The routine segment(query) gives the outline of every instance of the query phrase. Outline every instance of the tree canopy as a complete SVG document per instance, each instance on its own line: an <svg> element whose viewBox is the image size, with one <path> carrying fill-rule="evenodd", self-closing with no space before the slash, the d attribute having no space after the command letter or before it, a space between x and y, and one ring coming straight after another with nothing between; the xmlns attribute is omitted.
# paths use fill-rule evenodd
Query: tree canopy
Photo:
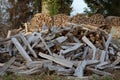
<svg viewBox="0 0 120 80"><path fill-rule="evenodd" d="M71 0L46 0L46 1L48 4L48 8L50 15L60 14L61 13L66 14L70 14L71 8L70 10L70 6L72 2Z"/></svg>
<svg viewBox="0 0 120 80"><path fill-rule="evenodd" d="M107 16L120 16L120 1L118 0L84 0L87 4L91 11L88 12L95 13L99 13L103 14Z"/></svg>

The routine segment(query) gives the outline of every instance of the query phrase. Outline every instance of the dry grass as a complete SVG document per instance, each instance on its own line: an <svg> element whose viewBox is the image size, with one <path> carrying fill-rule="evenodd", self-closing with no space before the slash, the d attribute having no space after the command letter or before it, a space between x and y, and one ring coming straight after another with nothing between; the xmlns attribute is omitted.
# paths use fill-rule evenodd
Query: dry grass
<svg viewBox="0 0 120 80"><path fill-rule="evenodd" d="M29 76L31 75L27 76L29 75L7 75L3 76L0 80L68 80L62 77L59 77L55 75L51 75L41 74L39 75L35 75Z"/></svg>

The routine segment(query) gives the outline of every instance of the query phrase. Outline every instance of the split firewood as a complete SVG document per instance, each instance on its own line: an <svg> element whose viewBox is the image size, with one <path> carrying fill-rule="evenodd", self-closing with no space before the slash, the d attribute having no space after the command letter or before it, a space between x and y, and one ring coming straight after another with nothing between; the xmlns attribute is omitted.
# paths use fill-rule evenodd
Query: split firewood
<svg viewBox="0 0 120 80"><path fill-rule="evenodd" d="M23 34L20 34L20 37L25 45L26 46L27 46L31 53L36 59L37 57L37 56L35 52L32 48L29 43L26 39Z"/></svg>
<svg viewBox="0 0 120 80"><path fill-rule="evenodd" d="M13 64L16 59L15 57L12 57L8 62L4 64L0 70L0 76L4 75L7 70L10 66L11 66L12 62Z"/></svg>
<svg viewBox="0 0 120 80"><path fill-rule="evenodd" d="M41 71L45 70L38 67L34 67L34 68L27 70L22 70L14 73L17 74L21 74L30 75L34 74L38 72L43 72Z"/></svg>
<svg viewBox="0 0 120 80"><path fill-rule="evenodd" d="M114 66L120 63L120 57L118 57L117 60L116 60L111 64Z"/></svg>
<svg viewBox="0 0 120 80"><path fill-rule="evenodd" d="M99 64L96 66L96 68L103 69L105 68L103 67L111 62L103 62Z"/></svg>
<svg viewBox="0 0 120 80"><path fill-rule="evenodd" d="M41 61L35 61L27 62L26 65L28 68L33 68L39 66L37 67L42 68L44 64L51 63L51 61L47 60L43 60Z"/></svg>
<svg viewBox="0 0 120 80"><path fill-rule="evenodd" d="M54 16L53 15L53 20L54 24L53 25L57 27L65 27L69 24L66 23L69 22L70 18L69 16L62 14L58 14Z"/></svg>
<svg viewBox="0 0 120 80"><path fill-rule="evenodd" d="M95 14L89 17L89 24L98 26L99 27L105 25L105 19L103 15L99 14Z"/></svg>
<svg viewBox="0 0 120 80"><path fill-rule="evenodd" d="M52 23L52 17L51 19L50 15L46 14L39 13L35 14L35 16L31 19L30 24L29 26L28 24L28 27L29 31L33 31L31 32L37 31L41 31L43 23L44 24L45 23L48 28L51 27Z"/></svg>
<svg viewBox="0 0 120 80"><path fill-rule="evenodd" d="M38 34L43 44L44 44L50 55L52 55L52 52L51 51L42 37L41 34Z"/></svg>
<svg viewBox="0 0 120 80"><path fill-rule="evenodd" d="M76 76L80 78L83 77L84 73L84 68L85 70L86 64L87 64L85 60L79 65L78 66L75 71L74 76Z"/></svg>
<svg viewBox="0 0 120 80"><path fill-rule="evenodd" d="M76 43L74 46L62 51L62 54L65 54L63 55L67 54L67 53L75 50L82 46L83 44Z"/></svg>
<svg viewBox="0 0 120 80"><path fill-rule="evenodd" d="M51 60L66 67L68 67L72 68L73 64L73 63L67 60L61 59L51 56L45 54L40 52L39 55L40 56L49 60Z"/></svg>
<svg viewBox="0 0 120 80"><path fill-rule="evenodd" d="M87 37L84 36L82 39L83 41L93 49L93 58L91 59L95 59L96 53L96 47L89 41Z"/></svg>
<svg viewBox="0 0 120 80"><path fill-rule="evenodd" d="M78 14L76 15L71 18L71 22L73 23L82 24L87 24L88 20L88 17L83 14Z"/></svg>
<svg viewBox="0 0 120 80"><path fill-rule="evenodd" d="M87 67L87 69L99 75L103 75L104 77L104 75L108 76L112 76L112 74L104 71L102 71L95 69Z"/></svg>
<svg viewBox="0 0 120 80"><path fill-rule="evenodd" d="M17 49L20 53L25 59L25 60L29 62L30 61L32 61L28 54L27 53L24 49L16 38L12 38L12 42L13 42Z"/></svg>

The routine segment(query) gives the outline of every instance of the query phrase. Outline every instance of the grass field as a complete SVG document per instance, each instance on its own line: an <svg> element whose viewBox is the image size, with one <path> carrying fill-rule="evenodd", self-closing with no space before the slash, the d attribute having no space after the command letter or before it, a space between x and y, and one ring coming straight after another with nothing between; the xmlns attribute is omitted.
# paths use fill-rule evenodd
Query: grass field
<svg viewBox="0 0 120 80"><path fill-rule="evenodd" d="M6 75L0 78L0 80L74 80L72 79L66 79L66 78L54 75L48 75L42 74L40 75L35 75L29 76L31 75L28 76L24 75L20 76L19 74L19 76L13 75ZM102 77L102 78L95 76L92 77L94 78L89 80L120 80L120 78L118 79L119 78L115 79L114 79L110 77ZM81 78L80 80L82 80ZM77 80L78 80L78 79L77 78Z"/></svg>

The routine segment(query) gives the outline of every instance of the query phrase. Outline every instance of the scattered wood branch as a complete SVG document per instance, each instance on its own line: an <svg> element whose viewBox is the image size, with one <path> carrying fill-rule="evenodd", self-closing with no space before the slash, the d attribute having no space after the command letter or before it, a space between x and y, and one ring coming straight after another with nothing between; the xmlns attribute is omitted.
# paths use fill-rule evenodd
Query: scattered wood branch
<svg viewBox="0 0 120 80"><path fill-rule="evenodd" d="M15 57L12 57L8 62L4 64L0 70L0 76L3 76L7 70L10 66L11 66L12 62L13 64L16 59Z"/></svg>
<svg viewBox="0 0 120 80"><path fill-rule="evenodd" d="M61 59L51 56L45 54L40 52L39 55L40 56L49 60L51 60L66 67L72 68L73 64L73 63L67 60Z"/></svg>
<svg viewBox="0 0 120 80"><path fill-rule="evenodd" d="M16 38L12 38L12 42L13 42L17 49L24 58L25 60L29 62L30 61L32 61L28 54L27 53L24 49Z"/></svg>

